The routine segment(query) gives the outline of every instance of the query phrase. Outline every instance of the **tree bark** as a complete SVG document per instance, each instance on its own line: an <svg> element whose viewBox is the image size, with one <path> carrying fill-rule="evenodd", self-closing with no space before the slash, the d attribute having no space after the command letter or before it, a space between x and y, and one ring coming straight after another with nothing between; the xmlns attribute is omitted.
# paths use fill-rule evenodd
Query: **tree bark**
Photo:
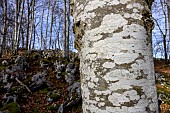
<svg viewBox="0 0 170 113"><path fill-rule="evenodd" d="M46 34L44 40L44 47L45 51L47 48L47 44L48 30L48 22L50 10L50 7L51 1L48 1L48 10L46 18Z"/></svg>
<svg viewBox="0 0 170 113"><path fill-rule="evenodd" d="M43 30L43 26L44 14L44 10L45 10L43 5L43 9L41 19L41 35L40 33L41 41L41 50L43 45L44 46L46 44L43 44L44 39ZM43 46L43 48L44 48L44 47Z"/></svg>
<svg viewBox="0 0 170 113"><path fill-rule="evenodd" d="M51 12L52 13L51 16L51 20L50 31L50 35L49 46L49 50L51 48L52 44L52 34L53 30L54 16L54 9L56 4L56 0L54 0L54 1Z"/></svg>
<svg viewBox="0 0 170 113"><path fill-rule="evenodd" d="M18 0L15 0L15 28L14 32L13 45L13 54L17 54L17 50L18 52L17 47L18 43L17 45L18 41L18 34L17 36L18 32L18 20L19 14L19 10L20 6L19 8L20 5Z"/></svg>
<svg viewBox="0 0 170 113"><path fill-rule="evenodd" d="M34 20L34 12L35 0L32 0L31 5L31 17L30 30L30 36L29 40L30 38L29 43L29 49L28 47L29 51L31 49L32 41L33 33L34 23L35 25Z"/></svg>
<svg viewBox="0 0 170 113"><path fill-rule="evenodd" d="M68 26L67 21L68 23L67 12L67 7L66 0L64 0L64 17L63 15L64 19L64 24L63 37L63 44L64 48L63 46L64 50L63 53L63 57L68 58L69 58L69 50L68 41L69 41L68 38L70 38L66 36L68 36L67 30Z"/></svg>
<svg viewBox="0 0 170 113"><path fill-rule="evenodd" d="M30 48L29 47L29 37L30 33L29 32L30 22L29 18L30 20L30 11L31 13L30 8L30 4L29 0L27 0L27 11L28 9L27 14L28 12L27 17L27 22L26 35L26 49Z"/></svg>
<svg viewBox="0 0 170 113"><path fill-rule="evenodd" d="M150 15L150 5L144 0L114 0L110 1L102 0L79 0L76 4L74 16L75 47L79 50L80 63L81 83L82 95L83 103L82 107L83 109L83 113L151 113L158 113L157 92L156 92L152 52L151 37L151 30L152 21Z"/></svg>
<svg viewBox="0 0 170 113"><path fill-rule="evenodd" d="M21 28L22 24L22 21L24 12L24 8L25 0L22 0L21 14L20 16L18 28L17 37L18 37L17 48L18 49L20 42L21 38L20 37L22 26Z"/></svg>
<svg viewBox="0 0 170 113"><path fill-rule="evenodd" d="M1 46L0 51L0 57L2 57L3 52L6 48L6 42L7 28L7 1L5 0L3 0L3 11L4 9L3 14L4 12L3 21L3 37Z"/></svg>

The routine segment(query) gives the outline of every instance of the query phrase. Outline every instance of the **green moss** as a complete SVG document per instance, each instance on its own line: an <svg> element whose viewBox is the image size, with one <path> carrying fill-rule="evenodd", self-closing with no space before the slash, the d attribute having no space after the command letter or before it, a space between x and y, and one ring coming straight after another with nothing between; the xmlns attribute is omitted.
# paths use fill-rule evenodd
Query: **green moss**
<svg viewBox="0 0 170 113"><path fill-rule="evenodd" d="M41 60L46 64L51 63L51 60L47 59L46 60L45 58Z"/></svg>
<svg viewBox="0 0 170 113"><path fill-rule="evenodd" d="M67 64L69 63L69 59L67 58L61 58L58 60L62 62L60 63Z"/></svg>
<svg viewBox="0 0 170 113"><path fill-rule="evenodd" d="M23 86L15 86L11 88L8 93L10 93L12 95L17 95L20 99L20 97L24 96L24 94L28 92Z"/></svg>
<svg viewBox="0 0 170 113"><path fill-rule="evenodd" d="M38 93L45 94L46 94L51 90L48 88L44 88L46 89L39 90Z"/></svg>
<svg viewBox="0 0 170 113"><path fill-rule="evenodd" d="M0 66L0 71L2 71L5 67L1 65Z"/></svg>
<svg viewBox="0 0 170 113"><path fill-rule="evenodd" d="M55 101L59 99L60 98L60 94L58 93L53 93L55 94L51 94L50 97L52 99Z"/></svg>
<svg viewBox="0 0 170 113"><path fill-rule="evenodd" d="M77 109L78 113L83 113L82 106L82 104L79 104Z"/></svg>
<svg viewBox="0 0 170 113"><path fill-rule="evenodd" d="M42 101L40 99L36 99L35 101L36 103L40 103Z"/></svg>
<svg viewBox="0 0 170 113"><path fill-rule="evenodd" d="M31 81L32 78L30 77L28 78L22 82L26 85L29 85Z"/></svg>
<svg viewBox="0 0 170 113"><path fill-rule="evenodd" d="M55 105L51 105L47 106L48 111L49 110L52 110L57 111L59 107L59 105L53 106Z"/></svg>
<svg viewBox="0 0 170 113"><path fill-rule="evenodd" d="M15 102L11 102L13 103L10 103L4 106L1 110L1 111L11 113L21 113L21 111L19 105Z"/></svg>
<svg viewBox="0 0 170 113"><path fill-rule="evenodd" d="M32 113L38 113L38 108L36 108L32 110Z"/></svg>
<svg viewBox="0 0 170 113"><path fill-rule="evenodd" d="M40 58L40 54L37 54L37 53L33 55L33 59L36 60L38 60Z"/></svg>

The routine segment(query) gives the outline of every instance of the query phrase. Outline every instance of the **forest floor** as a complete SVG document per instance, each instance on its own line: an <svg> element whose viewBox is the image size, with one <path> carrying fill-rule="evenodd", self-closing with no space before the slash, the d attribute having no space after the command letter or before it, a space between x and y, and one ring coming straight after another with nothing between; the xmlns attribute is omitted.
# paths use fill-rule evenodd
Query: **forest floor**
<svg viewBox="0 0 170 113"><path fill-rule="evenodd" d="M0 113L3 111L3 113L7 113L5 112L12 113L57 113L60 106L66 102L68 97L68 89L69 84L64 80L64 76L62 75L61 74L62 78L57 80L56 76L56 72L54 68L54 64L57 60L61 59L59 60L63 63L66 64L70 63L66 60L68 59L63 59L58 56L48 59L43 57L39 57L40 55L39 53L35 52L31 52L31 54L27 55L26 56L24 51L20 51L19 54L25 56L27 63L29 63L29 68L25 71L24 69L24 75L25 75L27 79L20 81L23 83L28 86L30 81L35 73L38 73L43 71L46 70L47 72L46 80L50 83L50 87L46 86L34 91L33 90L31 95L27 90L21 93L26 94L27 98L21 98L17 99L17 102L19 106L20 110L18 110L14 108L15 104L7 104L6 106L2 105L2 103L5 93L6 95L6 89L5 91L2 87L3 85L4 84L0 83ZM73 106L69 107L68 106L66 110L64 107L64 113L82 113L81 100ZM8 66L4 66L0 63L0 71L1 73L3 69L10 67L9 66L15 65L14 61L11 60L19 55L13 56L9 55L5 55L4 57L0 59L0 62L4 61L2 60L6 60L9 62ZM49 92L53 92L51 91L56 91L60 94L59 95L58 97L53 97L53 101L47 100L49 96L48 97ZM40 61L44 61L49 63L50 64L48 68L44 69L45 68L40 68ZM79 73L74 74L76 75L74 80L78 82L80 81L80 78ZM16 81L13 82L14 87L17 86L21 86L20 84L16 83ZM79 60L77 59L74 63L75 65L79 65ZM66 72L62 73L65 74L65 73Z"/></svg>
<svg viewBox="0 0 170 113"><path fill-rule="evenodd" d="M47 71L48 75L46 78L49 82L51 85L51 87L46 87L35 91L34 90L32 94L29 94L27 98L22 98L18 101L16 102L18 103L20 107L20 113L53 113L57 113L59 106L67 100L68 94L67 88L70 85L61 79L56 79L56 73L53 68L48 68ZM156 80L156 84L158 93L159 96L161 93L162 104L160 105L161 111L161 113L170 113L170 65L166 65L163 60L156 60L154 61L155 71L156 73L160 73L161 75L159 80ZM45 70L41 68L40 67L39 61L43 60L49 61L53 64L57 59L58 58L54 58L49 60L42 58L43 57L36 59L32 57L38 56L36 52L34 52L28 56L26 60L29 64L29 69L24 72L27 77L27 79L31 79L32 75L39 72ZM65 113L82 113L82 101L79 102L73 106L69 107L65 109ZM47 100L47 96L50 91L53 91L56 90L61 94L56 100L57 101L48 102ZM3 100L4 94L7 92L1 89L0 90L0 111L6 110L2 104L1 104ZM11 62L12 58L17 57L17 56L6 55L4 58L0 59L1 63L4 59L10 62ZM75 81L80 81L80 77L78 72L75 77ZM7 67L0 65L0 71L2 71L2 70ZM28 84L28 80L24 80L23 83L27 85ZM15 111L17 112L12 111L10 112L9 110L9 113L19 113L19 112ZM79 65L78 59L75 63L75 65ZM20 55L24 54L21 50ZM12 65L14 65L12 63L7 66Z"/></svg>
<svg viewBox="0 0 170 113"><path fill-rule="evenodd" d="M159 113L170 113L170 65L165 63L165 61L163 60L155 60L154 62L155 72L160 74L161 76L160 75L156 81L156 85L157 87L158 97L159 95L162 101L161 106L160 104L161 112Z"/></svg>

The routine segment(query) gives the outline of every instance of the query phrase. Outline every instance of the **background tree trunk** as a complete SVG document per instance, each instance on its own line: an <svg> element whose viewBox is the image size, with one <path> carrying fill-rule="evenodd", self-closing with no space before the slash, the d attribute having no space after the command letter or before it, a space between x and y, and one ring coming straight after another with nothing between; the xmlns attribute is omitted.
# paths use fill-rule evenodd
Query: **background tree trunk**
<svg viewBox="0 0 170 113"><path fill-rule="evenodd" d="M68 58L69 58L69 42L68 37L69 39L68 35L68 31L67 33L68 27L68 22L67 11L67 7L66 0L64 0L64 17L63 15L64 19L64 24L63 37L63 44L64 48L63 46L64 50L63 53L63 57Z"/></svg>
<svg viewBox="0 0 170 113"><path fill-rule="evenodd" d="M30 4L29 0L27 0L27 14L28 12L27 17L27 24L26 28L27 26L26 31L26 49L29 49L29 38L30 32L29 34L30 29L29 31L30 23L30 12L31 14L30 8Z"/></svg>
<svg viewBox="0 0 170 113"><path fill-rule="evenodd" d="M126 0L120 1L116 0L110 1L104 1L93 0L87 1L83 0L79 0L76 4L76 12L74 16L75 47L79 50L80 62L81 84L83 103L82 109L84 113L129 113L158 113L157 92L156 93L153 60L152 53L151 36L151 32L153 24L150 15L150 7L151 3L148 3L144 0Z"/></svg>
<svg viewBox="0 0 170 113"><path fill-rule="evenodd" d="M6 42L7 28L7 1L5 0L3 0L3 7L4 9L3 14L4 12L3 19L3 32L2 30L3 34L2 33L3 37L2 42L2 47L0 49L0 57L2 57L2 54L4 50L6 47Z"/></svg>

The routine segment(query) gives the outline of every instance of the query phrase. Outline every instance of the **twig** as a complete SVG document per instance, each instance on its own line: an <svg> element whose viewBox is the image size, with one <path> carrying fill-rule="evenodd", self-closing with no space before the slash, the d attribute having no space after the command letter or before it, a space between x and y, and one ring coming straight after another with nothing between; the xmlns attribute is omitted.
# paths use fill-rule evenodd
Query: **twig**
<svg viewBox="0 0 170 113"><path fill-rule="evenodd" d="M16 81L21 85L25 87L28 91L29 92L32 94L31 90L23 83L19 80L17 79L19 78L15 78Z"/></svg>

